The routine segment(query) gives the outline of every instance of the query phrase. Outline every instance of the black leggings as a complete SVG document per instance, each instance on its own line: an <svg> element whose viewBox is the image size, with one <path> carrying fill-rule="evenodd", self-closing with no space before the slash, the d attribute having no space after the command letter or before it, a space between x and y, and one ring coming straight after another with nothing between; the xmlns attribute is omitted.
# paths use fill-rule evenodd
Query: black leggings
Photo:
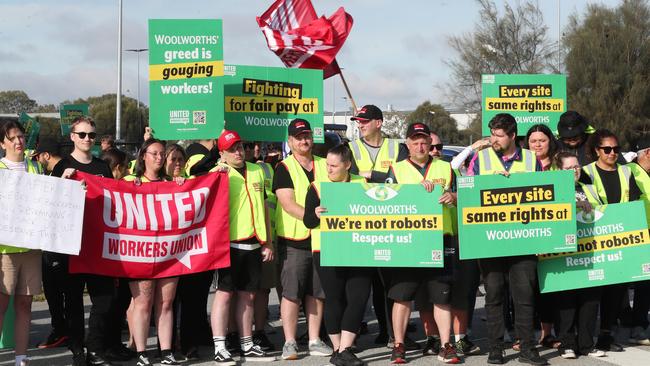
<svg viewBox="0 0 650 366"><path fill-rule="evenodd" d="M358 332L360 326L364 316L366 305L370 292L374 268L344 267L321 267L318 254L313 256L319 273L322 287L325 293L324 310L324 320L326 329L328 334L339 334L342 330L354 333Z"/></svg>

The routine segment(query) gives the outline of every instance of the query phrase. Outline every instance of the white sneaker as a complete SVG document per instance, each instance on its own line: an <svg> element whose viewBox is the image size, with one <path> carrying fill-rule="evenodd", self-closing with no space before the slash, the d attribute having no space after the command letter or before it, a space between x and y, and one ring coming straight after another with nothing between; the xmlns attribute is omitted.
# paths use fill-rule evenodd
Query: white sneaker
<svg viewBox="0 0 650 366"><path fill-rule="evenodd" d="M577 358L575 352L571 349L566 349L562 352L561 356L562 358L567 359L575 359Z"/></svg>
<svg viewBox="0 0 650 366"><path fill-rule="evenodd" d="M595 357L604 357L606 356L606 352L598 349L595 349L590 352L589 352L588 356Z"/></svg>

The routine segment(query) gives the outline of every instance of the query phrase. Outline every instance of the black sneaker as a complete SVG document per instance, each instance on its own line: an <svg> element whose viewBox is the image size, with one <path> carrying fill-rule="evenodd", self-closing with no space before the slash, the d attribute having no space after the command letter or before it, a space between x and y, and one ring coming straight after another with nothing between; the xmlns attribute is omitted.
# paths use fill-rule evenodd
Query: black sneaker
<svg viewBox="0 0 650 366"><path fill-rule="evenodd" d="M403 364L407 363L405 355L406 351L404 345L405 344L399 343L394 345L390 359L392 364Z"/></svg>
<svg viewBox="0 0 650 366"><path fill-rule="evenodd" d="M241 362L271 362L276 360L275 356L270 356L265 353L258 345L254 345L247 350L241 350Z"/></svg>
<svg viewBox="0 0 650 366"><path fill-rule="evenodd" d="M339 366L363 366L364 362L357 357L352 350L348 347L338 354L334 361L335 361L334 365Z"/></svg>
<svg viewBox="0 0 650 366"><path fill-rule="evenodd" d="M616 343L614 337L610 334L602 334L598 336L598 338L595 347L596 349L604 351L618 352L622 352L623 348L620 344Z"/></svg>
<svg viewBox="0 0 650 366"><path fill-rule="evenodd" d="M440 350L440 351L437 357L439 361L444 362L442 363L455 364L460 363L460 359L457 354L456 350L450 343L446 343Z"/></svg>
<svg viewBox="0 0 650 366"><path fill-rule="evenodd" d="M476 354L480 353L480 348L470 341L468 337L466 336L461 339L453 344L455 349L458 355L465 356Z"/></svg>
<svg viewBox="0 0 650 366"><path fill-rule="evenodd" d="M183 355L187 361L196 360L200 359L199 358L198 348L195 346L191 346L187 351L183 352L182 351Z"/></svg>
<svg viewBox="0 0 650 366"><path fill-rule="evenodd" d="M38 344L37 347L41 349L47 348L51 348L62 347L67 346L68 336L60 336L53 333L50 333L47 339L44 341Z"/></svg>
<svg viewBox="0 0 650 366"><path fill-rule="evenodd" d="M520 351L518 359L519 362L533 365L540 366L548 365L548 361L540 356L538 351L535 347L527 350L523 349Z"/></svg>
<svg viewBox="0 0 650 366"><path fill-rule="evenodd" d="M493 347L490 351L488 356L487 363L490 364L504 364L505 360L504 359L505 354L502 348L503 347Z"/></svg>
<svg viewBox="0 0 650 366"><path fill-rule="evenodd" d="M219 349L218 351L217 349L215 356L214 355L214 360L217 365L226 366L232 366L236 365L236 364L231 355L229 351L224 349Z"/></svg>
<svg viewBox="0 0 650 366"><path fill-rule="evenodd" d="M118 346L112 347L107 350L104 355L105 358L111 361L124 362L128 361L137 357L137 352L130 349L122 344Z"/></svg>
<svg viewBox="0 0 650 366"><path fill-rule="evenodd" d="M174 356L171 352L161 358L161 365L176 365L176 366L180 365L180 362L177 361Z"/></svg>
<svg viewBox="0 0 650 366"><path fill-rule="evenodd" d="M332 353L331 357L330 355L329 363L332 365L339 366L338 361L338 357L339 353L338 350L334 350Z"/></svg>
<svg viewBox="0 0 650 366"><path fill-rule="evenodd" d="M423 355L438 355L441 347L441 343L440 338L431 336L428 336L425 345L423 349Z"/></svg>
<svg viewBox="0 0 650 366"><path fill-rule="evenodd" d="M95 352L88 352L86 356L86 361L87 365L92 366L110 366L114 365L111 362L104 358L102 356Z"/></svg>
<svg viewBox="0 0 650 366"><path fill-rule="evenodd" d="M264 351L274 351L275 349L273 343L269 340L264 331L256 331L253 335L253 343L258 346Z"/></svg>

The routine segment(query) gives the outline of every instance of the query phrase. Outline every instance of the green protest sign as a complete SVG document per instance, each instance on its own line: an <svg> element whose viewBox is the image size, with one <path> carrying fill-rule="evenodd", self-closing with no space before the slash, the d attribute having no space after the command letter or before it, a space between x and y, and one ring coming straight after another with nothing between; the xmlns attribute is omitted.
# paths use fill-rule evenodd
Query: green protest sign
<svg viewBox="0 0 650 366"><path fill-rule="evenodd" d="M253 141L287 141L287 127L290 121L296 118L302 118L310 122L313 131L314 143L324 143L323 109L323 74L321 70L232 65L226 65L224 69L225 118L228 129L237 131L244 140Z"/></svg>
<svg viewBox="0 0 650 366"><path fill-rule="evenodd" d="M63 137L68 137L70 134L70 125L75 118L82 116L89 116L89 108L88 104L62 104L60 107L60 118L61 132Z"/></svg>
<svg viewBox="0 0 650 366"><path fill-rule="evenodd" d="M460 259L468 259L576 251L576 232L574 179L572 171L548 171L550 172L516 173L506 177L502 175L487 175L463 177L458 178L458 214Z"/></svg>
<svg viewBox="0 0 650 366"><path fill-rule="evenodd" d="M222 21L214 19L149 19L150 124L156 137L163 140L194 139L206 139L218 137L223 129L223 89L221 77L223 73L223 54Z"/></svg>
<svg viewBox="0 0 650 366"><path fill-rule="evenodd" d="M344 183L321 183L321 206L326 207L328 211L321 216L321 266L401 267L443 267L443 255L442 206L437 202L442 192L439 185L432 193L427 193L422 185L416 184L395 185Z"/></svg>
<svg viewBox="0 0 650 366"><path fill-rule="evenodd" d="M599 206L588 214L582 211L577 212L577 231L578 243L577 252L569 253L546 254L539 257L538 274L541 292L550 292L646 280L650 279L650 245L644 205L641 201Z"/></svg>
<svg viewBox="0 0 650 366"><path fill-rule="evenodd" d="M525 136L529 128L536 124L545 124L554 132L557 128L557 123L561 114L567 110L566 83L566 76L557 74L546 75L542 74L532 75L496 74L498 75L482 75L482 132L484 136L490 136L489 121L498 113L508 113L514 116L517 122L519 136Z"/></svg>
<svg viewBox="0 0 650 366"><path fill-rule="evenodd" d="M26 113L22 112L19 117L19 121L23 126L25 130L26 142L27 149L35 149L38 138L40 131L40 123L28 115Z"/></svg>

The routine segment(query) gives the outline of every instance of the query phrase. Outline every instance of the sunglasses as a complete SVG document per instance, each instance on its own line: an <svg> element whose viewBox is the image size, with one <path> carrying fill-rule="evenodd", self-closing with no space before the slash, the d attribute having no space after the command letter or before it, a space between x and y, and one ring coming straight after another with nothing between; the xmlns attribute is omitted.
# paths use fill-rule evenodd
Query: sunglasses
<svg viewBox="0 0 650 366"><path fill-rule="evenodd" d="M435 144L430 146L430 151L433 151L435 149L439 151L442 151L443 149L443 144Z"/></svg>
<svg viewBox="0 0 650 366"><path fill-rule="evenodd" d="M79 138L83 140L84 139L85 139L87 135L90 139L95 139L97 135L96 132L92 132L88 133L84 132L71 132L79 136Z"/></svg>
<svg viewBox="0 0 650 366"><path fill-rule="evenodd" d="M609 154L613 151L617 154L621 152L621 147L619 146L613 146L615 147L609 146L600 146L596 148L603 150L603 151L605 154Z"/></svg>

